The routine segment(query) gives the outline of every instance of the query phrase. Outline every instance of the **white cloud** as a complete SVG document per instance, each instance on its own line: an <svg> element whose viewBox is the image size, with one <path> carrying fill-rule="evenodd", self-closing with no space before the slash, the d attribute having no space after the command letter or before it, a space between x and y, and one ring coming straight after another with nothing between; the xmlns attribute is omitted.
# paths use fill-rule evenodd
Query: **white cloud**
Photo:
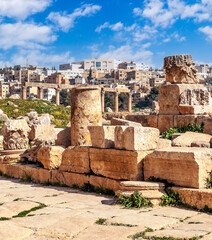
<svg viewBox="0 0 212 240"><path fill-rule="evenodd" d="M48 19L54 23L65 32L68 32L69 30L69 29L73 28L75 23L76 19L87 16L90 16L98 12L101 8L101 6L97 5L90 4L86 4L84 5L83 5L79 8L75 9L73 13L69 14L68 14L65 12L62 13L58 12L51 12L48 17L47 19Z"/></svg>
<svg viewBox="0 0 212 240"><path fill-rule="evenodd" d="M29 16L38 12L44 11L52 2L52 0L0 0L0 16L4 17L15 18L19 20L23 20L27 18Z"/></svg>
<svg viewBox="0 0 212 240"><path fill-rule="evenodd" d="M101 58L120 59L124 61L135 61L144 62L148 64L151 64L152 60L152 57L153 53L144 49L140 48L134 48L133 46L126 44L128 45L124 45L118 48L116 48L112 46L110 48L107 52L103 53L99 56Z"/></svg>
<svg viewBox="0 0 212 240"><path fill-rule="evenodd" d="M144 49L150 47L151 45L151 43L149 42L142 45L142 46Z"/></svg>
<svg viewBox="0 0 212 240"><path fill-rule="evenodd" d="M172 40L169 38L167 38L162 41L164 42L170 42Z"/></svg>
<svg viewBox="0 0 212 240"><path fill-rule="evenodd" d="M137 27L137 28L133 33L132 31L133 40L136 42L140 42L146 39L148 39L153 38L153 37L158 31L153 27L151 27L147 25L146 24L143 28Z"/></svg>
<svg viewBox="0 0 212 240"><path fill-rule="evenodd" d="M142 10L139 8L134 8L133 11L134 15L137 16L142 16Z"/></svg>
<svg viewBox="0 0 212 240"><path fill-rule="evenodd" d="M29 63L30 64L38 66L47 66L51 67L53 65L57 65L66 62L73 62L74 60L74 58L70 56L70 51L58 54L42 52L38 50L33 50L31 51L27 50L23 50L15 54L11 57L11 63L12 61L13 65L20 64L26 64L26 59L28 59Z"/></svg>
<svg viewBox="0 0 212 240"><path fill-rule="evenodd" d="M3 24L0 25L0 48L6 50L13 47L21 47L26 49L43 48L43 44L47 44L56 40L57 37L53 34L52 29L48 26L41 25L37 25L33 23L26 23L18 22L14 24L7 23Z"/></svg>
<svg viewBox="0 0 212 240"><path fill-rule="evenodd" d="M96 30L95 31L99 33L104 29L108 28L113 31L118 31L123 30L125 29L123 24L122 22L118 22L114 24L109 24L109 22L105 22L105 23L96 28ZM127 26L126 30L131 31L132 27L132 26L128 27Z"/></svg>
<svg viewBox="0 0 212 240"><path fill-rule="evenodd" d="M192 18L196 21L200 22L203 21L207 20L208 21L212 21L212 1L210 0L203 0L197 3L193 4L187 4L185 1L181 0L168 0L164 1L160 0L149 0L145 2L145 4L144 9L138 8L134 8L133 12L135 16L141 16L150 20L156 27L159 26L165 28L172 25L177 19L182 18L180 19Z"/></svg>
<svg viewBox="0 0 212 240"><path fill-rule="evenodd" d="M204 27L202 27L198 29L199 31L207 35L208 39L212 40L212 27L208 26Z"/></svg>

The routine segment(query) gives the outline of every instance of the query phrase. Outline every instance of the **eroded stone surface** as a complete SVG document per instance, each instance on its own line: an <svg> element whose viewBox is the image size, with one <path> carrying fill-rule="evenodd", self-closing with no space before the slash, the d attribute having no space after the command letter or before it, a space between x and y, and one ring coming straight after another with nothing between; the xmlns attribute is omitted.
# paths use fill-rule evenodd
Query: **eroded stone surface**
<svg viewBox="0 0 212 240"><path fill-rule="evenodd" d="M175 237L192 237L202 235L204 239L209 240L211 228L212 220L210 215L190 210L168 207L162 207L138 209L125 209L121 206L115 205L111 205L113 198L105 196L82 192L75 189L54 187L50 186L46 187L38 184L31 184L21 183L15 180L5 179L0 176L0 194L2 207L10 206L10 212L13 217L20 211L29 209L41 203L46 204L46 207L29 213L26 217L15 218L0 222L0 236L5 240L21 239L22 240L52 240L59 239L63 240L68 239L100 239L104 240L119 239L132 239L129 237L148 228L153 228L154 232L150 234L156 236L169 235ZM98 225L94 223L100 218L106 218L106 225Z"/></svg>
<svg viewBox="0 0 212 240"><path fill-rule="evenodd" d="M71 106L71 142L72 146L91 146L91 142L90 133L88 129L88 126L101 126L102 124L101 100L100 88L96 88L82 87L80 88L73 88L71 93L72 97Z"/></svg>
<svg viewBox="0 0 212 240"><path fill-rule="evenodd" d="M190 54L182 54L182 55L178 55L170 56L164 58L164 67L166 74L166 80L172 83L190 83L195 84L199 82L197 71L197 70L194 66L195 64L192 59Z"/></svg>
<svg viewBox="0 0 212 240"><path fill-rule="evenodd" d="M44 146L40 148L37 154L37 161L41 163L45 167L43 168L50 169L56 169L60 167L62 160L62 154L65 149L64 147L58 146Z"/></svg>
<svg viewBox="0 0 212 240"><path fill-rule="evenodd" d="M149 150L156 149L159 141L159 130L155 128L141 127L129 127L117 126L115 130L115 148L117 149L132 150Z"/></svg>
<svg viewBox="0 0 212 240"><path fill-rule="evenodd" d="M179 186L198 188L204 188L206 183L206 178L208 177L208 173L212 168L212 149L204 148L184 147L173 147L164 149L156 150L151 154L148 155L144 160L144 178L146 181L149 177L153 176L157 178L164 179L175 184Z"/></svg>
<svg viewBox="0 0 212 240"><path fill-rule="evenodd" d="M115 126L89 126L88 128L90 132L91 138L91 142L93 147L100 148L114 148L115 144L114 145L115 131Z"/></svg>
<svg viewBox="0 0 212 240"><path fill-rule="evenodd" d="M4 137L3 143L3 147L5 150L9 150L24 149L28 148L28 141L29 143L28 134L30 130L30 129L26 121L24 120L7 120L9 121L5 122L1 130Z"/></svg>

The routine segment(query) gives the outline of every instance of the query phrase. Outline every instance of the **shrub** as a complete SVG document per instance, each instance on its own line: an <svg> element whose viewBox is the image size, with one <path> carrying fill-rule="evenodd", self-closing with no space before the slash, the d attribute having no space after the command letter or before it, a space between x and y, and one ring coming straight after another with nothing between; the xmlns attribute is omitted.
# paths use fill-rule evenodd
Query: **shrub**
<svg viewBox="0 0 212 240"><path fill-rule="evenodd" d="M212 188L212 170L209 172L209 176L206 180L206 188Z"/></svg>
<svg viewBox="0 0 212 240"><path fill-rule="evenodd" d="M122 205L127 208L132 208L132 207L136 208L140 208L145 207L152 206L152 205L148 200L143 197L141 193L137 190L129 197L127 197L122 194L121 195L118 200L118 203Z"/></svg>
<svg viewBox="0 0 212 240"><path fill-rule="evenodd" d="M188 131L193 132L203 133L204 128L204 124L203 122L200 126L193 124L194 125L190 124L186 125L188 126L184 126L180 128L171 128L166 131L163 133L162 134L162 138L172 140L172 135L175 133L184 133Z"/></svg>

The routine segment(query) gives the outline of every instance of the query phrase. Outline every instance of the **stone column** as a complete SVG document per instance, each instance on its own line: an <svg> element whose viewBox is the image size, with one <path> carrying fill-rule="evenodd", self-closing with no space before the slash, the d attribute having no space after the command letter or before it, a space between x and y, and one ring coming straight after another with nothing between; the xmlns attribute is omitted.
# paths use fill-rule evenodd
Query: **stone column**
<svg viewBox="0 0 212 240"><path fill-rule="evenodd" d="M132 93L128 93L128 112L131 112L132 110Z"/></svg>
<svg viewBox="0 0 212 240"><path fill-rule="evenodd" d="M27 97L27 87L23 87L22 90L22 99L26 99Z"/></svg>
<svg viewBox="0 0 212 240"><path fill-rule="evenodd" d="M115 92L114 97L115 102L114 100L115 110L115 112L118 112L119 109L118 104L118 99L119 93L117 92Z"/></svg>
<svg viewBox="0 0 212 240"><path fill-rule="evenodd" d="M59 105L60 105L60 89L56 88L58 89L54 89L56 90L56 104Z"/></svg>
<svg viewBox="0 0 212 240"><path fill-rule="evenodd" d="M97 87L76 87L78 88L73 88L71 91L71 145L74 146L91 146L91 142L90 133L88 129L88 126L101 126L102 124L101 98L101 89Z"/></svg>
<svg viewBox="0 0 212 240"><path fill-rule="evenodd" d="M38 87L38 98L42 100L43 98L43 88L42 87Z"/></svg>
<svg viewBox="0 0 212 240"><path fill-rule="evenodd" d="M105 104L104 105L105 97L105 92L102 88L101 95L101 104L102 112L104 112Z"/></svg>

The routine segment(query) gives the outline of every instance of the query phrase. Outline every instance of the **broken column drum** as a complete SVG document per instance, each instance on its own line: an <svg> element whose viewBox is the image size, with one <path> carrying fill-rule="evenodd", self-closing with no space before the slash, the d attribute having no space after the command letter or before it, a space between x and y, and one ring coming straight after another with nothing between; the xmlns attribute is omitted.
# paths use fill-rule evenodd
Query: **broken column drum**
<svg viewBox="0 0 212 240"><path fill-rule="evenodd" d="M90 146L91 142L90 133L88 129L88 126L101 126L102 124L101 98L101 93L100 88L94 87L80 87L76 88L71 89L71 145L74 146Z"/></svg>

